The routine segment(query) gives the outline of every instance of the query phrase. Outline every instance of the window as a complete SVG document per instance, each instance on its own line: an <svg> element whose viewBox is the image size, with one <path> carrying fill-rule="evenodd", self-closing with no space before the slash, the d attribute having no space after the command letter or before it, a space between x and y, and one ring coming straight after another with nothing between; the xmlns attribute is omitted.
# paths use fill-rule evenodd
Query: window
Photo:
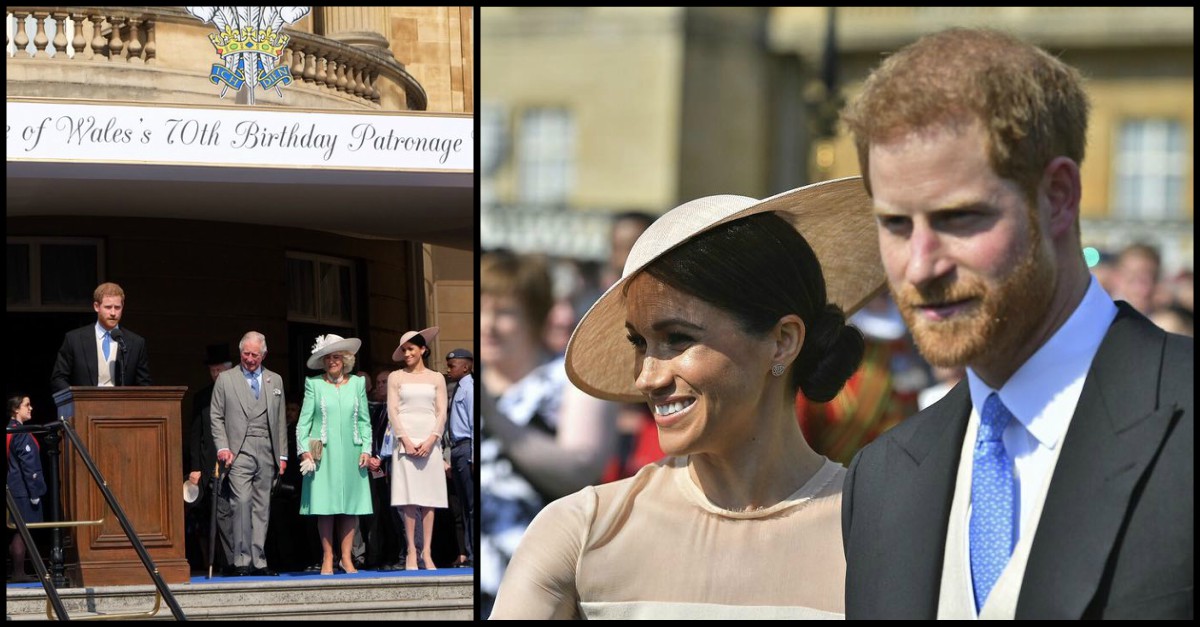
<svg viewBox="0 0 1200 627"><path fill-rule="evenodd" d="M288 252L287 258L288 320L293 321L353 327L356 309L354 300L354 263L349 260L310 254Z"/></svg>
<svg viewBox="0 0 1200 627"><path fill-rule="evenodd" d="M496 196L493 183L493 179L497 171L507 158L507 140L506 125L507 115L503 106L484 101L480 118L481 130L479 148L481 163L480 194L482 208L486 211L495 204Z"/></svg>
<svg viewBox="0 0 1200 627"><path fill-rule="evenodd" d="M505 131L506 113L504 107L499 104L484 102L480 118L481 131L480 138L480 152L482 175L487 176L493 175L498 167L503 163L506 147L506 135Z"/></svg>
<svg viewBox="0 0 1200 627"><path fill-rule="evenodd" d="M57 238L9 237L7 241L7 310L12 311L77 311L90 309L94 290L102 281L102 240L85 238Z"/></svg>
<svg viewBox="0 0 1200 627"><path fill-rule="evenodd" d="M519 174L521 201L533 204L561 204L566 201L573 181L575 123L569 111L559 108L538 108L525 111L521 118L519 153Z"/></svg>
<svg viewBox="0 0 1200 627"><path fill-rule="evenodd" d="M1184 207L1185 174L1187 166L1186 139L1182 123L1177 120L1148 118L1127 120L1120 126L1116 144L1114 170L1113 215L1124 218L1145 219L1178 219L1183 215Z"/></svg>

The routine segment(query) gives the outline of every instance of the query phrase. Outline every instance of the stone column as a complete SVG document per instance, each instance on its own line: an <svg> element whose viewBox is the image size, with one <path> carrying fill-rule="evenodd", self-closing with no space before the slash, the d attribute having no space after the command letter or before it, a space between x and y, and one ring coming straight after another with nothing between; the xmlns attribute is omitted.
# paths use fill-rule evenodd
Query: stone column
<svg viewBox="0 0 1200 627"><path fill-rule="evenodd" d="M320 12L324 24L325 36L349 45L385 52L389 52L389 41L385 35L388 31L387 7L344 7L330 6L316 8Z"/></svg>

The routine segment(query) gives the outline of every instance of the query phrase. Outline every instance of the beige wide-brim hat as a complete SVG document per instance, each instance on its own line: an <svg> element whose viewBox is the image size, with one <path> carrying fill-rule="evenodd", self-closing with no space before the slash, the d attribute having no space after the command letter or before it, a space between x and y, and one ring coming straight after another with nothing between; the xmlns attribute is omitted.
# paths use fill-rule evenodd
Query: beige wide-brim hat
<svg viewBox="0 0 1200 627"><path fill-rule="evenodd" d="M361 340L356 338L346 338L333 334L327 334L317 338L312 349L312 353L306 365L310 369L320 370L324 368L323 359L326 355L343 352L348 352L355 355L361 347Z"/></svg>
<svg viewBox="0 0 1200 627"><path fill-rule="evenodd" d="M434 340L438 334L440 328L436 326L419 331L407 331L401 338L399 343L392 356L394 362L403 362L403 352L401 348L408 341L418 334L424 338L427 346L432 352Z"/></svg>
<svg viewBox="0 0 1200 627"><path fill-rule="evenodd" d="M731 195L710 196L690 201L664 214L641 235L630 252L621 279L611 286L582 318L570 338L566 352L566 371L571 382L586 393L608 400L636 403L646 401L635 387L635 349L625 338L626 307L624 293L628 281L651 262L698 234L725 223L759 213L773 211L790 222L814 250L826 281L828 300L850 315L885 286L871 201L859 176L807 185L763 200Z"/></svg>

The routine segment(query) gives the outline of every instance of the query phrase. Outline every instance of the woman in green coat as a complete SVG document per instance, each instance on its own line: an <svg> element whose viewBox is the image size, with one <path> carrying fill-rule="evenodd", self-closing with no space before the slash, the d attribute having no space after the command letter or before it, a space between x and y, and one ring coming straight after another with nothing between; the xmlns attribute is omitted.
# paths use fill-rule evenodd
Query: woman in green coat
<svg viewBox="0 0 1200 627"><path fill-rule="evenodd" d="M318 337L307 365L311 369L324 369L324 374L306 379L304 399L297 427L297 448L300 454L303 483L300 511L301 515L317 515L323 554L321 575L333 575L333 547L335 522L342 569L348 573L356 573L351 554L356 515L373 513L367 467L372 443L372 436L364 378L352 375L355 355L361 345L361 340L330 335Z"/></svg>

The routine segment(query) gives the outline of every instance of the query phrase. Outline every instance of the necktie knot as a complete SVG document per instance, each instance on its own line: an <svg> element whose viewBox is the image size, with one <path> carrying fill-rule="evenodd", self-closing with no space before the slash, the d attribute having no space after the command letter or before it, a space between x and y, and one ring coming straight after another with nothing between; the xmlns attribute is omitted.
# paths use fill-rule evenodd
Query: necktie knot
<svg viewBox="0 0 1200 627"><path fill-rule="evenodd" d="M999 441L1005 428L1014 416L1002 402L997 394L993 392L986 399L981 418L978 437L978 441Z"/></svg>

